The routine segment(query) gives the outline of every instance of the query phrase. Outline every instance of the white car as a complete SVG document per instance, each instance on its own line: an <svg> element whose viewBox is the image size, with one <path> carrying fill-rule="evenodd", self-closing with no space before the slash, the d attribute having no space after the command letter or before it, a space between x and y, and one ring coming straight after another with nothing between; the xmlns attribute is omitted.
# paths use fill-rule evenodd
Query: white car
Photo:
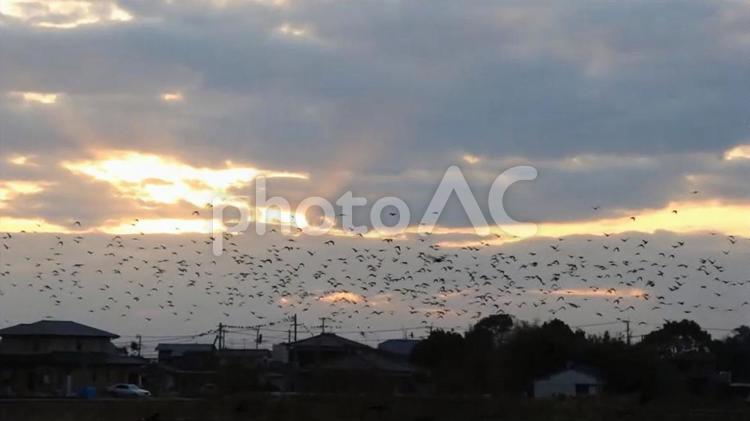
<svg viewBox="0 0 750 421"><path fill-rule="evenodd" d="M147 390L141 388L134 384L116 384L107 388L107 392L114 396L123 397L150 397L152 393Z"/></svg>

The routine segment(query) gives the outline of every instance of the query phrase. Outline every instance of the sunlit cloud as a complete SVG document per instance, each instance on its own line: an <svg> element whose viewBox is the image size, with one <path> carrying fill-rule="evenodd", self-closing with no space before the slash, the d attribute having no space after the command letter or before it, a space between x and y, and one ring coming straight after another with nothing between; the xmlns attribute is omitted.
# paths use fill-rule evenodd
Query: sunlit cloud
<svg viewBox="0 0 750 421"><path fill-rule="evenodd" d="M182 93L180 92L164 92L166 93L162 93L160 97L162 101L167 102L179 102L183 100L184 98Z"/></svg>
<svg viewBox="0 0 750 421"><path fill-rule="evenodd" d="M633 210L627 216L567 222L547 223L543 222L538 224L536 237L549 237L553 238L577 235L589 235L602 236L606 234L619 234L627 232L638 232L652 234L658 231L665 231L680 233L714 232L729 235L740 233L750 225L750 205L738 203L726 203L719 201L700 201L698 202L673 202L660 209ZM508 235L499 227L489 227L493 235L484 239L446 240L438 242L441 246L454 248L465 247L479 247L489 245L499 245L524 239ZM469 235L475 233L472 227L444 228L440 234Z"/></svg>
<svg viewBox="0 0 750 421"><path fill-rule="evenodd" d="M338 291L329 293L320 297L320 301L331 303L340 303L357 304L365 300L365 297L358 294L346 291Z"/></svg>
<svg viewBox="0 0 750 421"><path fill-rule="evenodd" d="M40 233L70 233L71 231L66 227L46 222L43 219L27 218L0 217L0 226L3 232L11 232L15 233L19 232Z"/></svg>
<svg viewBox="0 0 750 421"><path fill-rule="evenodd" d="M137 234L141 233L146 234L192 234L199 233L203 234L211 232L211 221L206 219L140 219L137 221L121 221L105 224L96 228L95 230L109 234L123 235L128 234Z"/></svg>
<svg viewBox="0 0 750 421"><path fill-rule="evenodd" d="M305 37L310 35L310 31L309 28L298 26L293 25L289 23L285 23L276 28L277 32L285 36L294 37Z"/></svg>
<svg viewBox="0 0 750 421"><path fill-rule="evenodd" d="M8 163L19 166L37 166L32 160L34 156L24 155L10 155L6 160Z"/></svg>
<svg viewBox="0 0 750 421"><path fill-rule="evenodd" d="M94 160L68 161L62 163L63 167L74 173L83 175L111 184L123 196L151 203L172 204L184 201L200 207L212 202L215 198L225 196L230 189L249 185L257 176L307 179L307 175L301 173L269 171L243 166L233 166L231 162L226 162L226 168L215 169L194 167L170 157L126 151L100 153L100 158Z"/></svg>
<svg viewBox="0 0 750 421"><path fill-rule="evenodd" d="M20 195L34 194L42 192L46 188L46 183L23 181L0 181L0 209L7 207L8 203Z"/></svg>
<svg viewBox="0 0 750 421"><path fill-rule="evenodd" d="M133 15L118 5L115 1L99 0L3 0L0 4L0 14L10 17L34 26L58 29L70 29L85 25L107 22L127 22L133 20Z"/></svg>
<svg viewBox="0 0 750 421"><path fill-rule="evenodd" d="M466 154L462 156L462 159L469 164L472 165L479 163L481 160L478 156L470 154Z"/></svg>
<svg viewBox="0 0 750 421"><path fill-rule="evenodd" d="M27 103L34 103L46 105L52 105L56 103L58 99L59 95L58 93L48 93L42 92L24 91L26 92L19 91L15 91L10 93L11 96L18 98L22 100Z"/></svg>
<svg viewBox="0 0 750 421"><path fill-rule="evenodd" d="M724 159L728 161L742 159L750 159L750 145L739 145L729 150L724 153Z"/></svg>
<svg viewBox="0 0 750 421"><path fill-rule="evenodd" d="M706 231L712 231L727 234L736 234L740 231L745 230L750 222L750 205L744 204L731 204L718 201L703 201L699 202L672 202L662 209L635 211L630 215L619 218L611 218L580 222L540 224L539 229L539 236L561 236L581 234L603 235L603 233L622 233L630 231L648 233L654 233L661 230L679 233L686 233Z"/></svg>

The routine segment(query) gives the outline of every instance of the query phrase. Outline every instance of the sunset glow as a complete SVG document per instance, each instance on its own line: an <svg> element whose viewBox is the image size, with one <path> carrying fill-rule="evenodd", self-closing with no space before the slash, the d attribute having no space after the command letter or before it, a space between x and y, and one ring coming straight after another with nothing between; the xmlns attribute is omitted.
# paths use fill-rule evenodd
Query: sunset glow
<svg viewBox="0 0 750 421"><path fill-rule="evenodd" d="M340 291L336 292L329 293L319 298L321 301L329 303L340 303L342 302L352 304L356 304L362 302L365 298L362 296L351 292L345 291Z"/></svg>
<svg viewBox="0 0 750 421"><path fill-rule="evenodd" d="M172 204L184 201L201 208L218 197L226 195L231 189L249 185L257 176L306 179L306 175L298 173L269 171L248 167L236 167L229 165L225 168L217 169L193 167L173 158L135 152L108 152L98 160L69 161L63 162L61 166L74 173L84 175L110 184L126 197L153 203Z"/></svg>
<svg viewBox="0 0 750 421"><path fill-rule="evenodd" d="M750 145L739 145L725 152L724 159L729 161L741 159L750 159Z"/></svg>
<svg viewBox="0 0 750 421"><path fill-rule="evenodd" d="M45 105L52 105L56 103L58 99L58 93L30 92L11 92L12 95L20 98L24 101L28 103L35 103Z"/></svg>
<svg viewBox="0 0 750 421"><path fill-rule="evenodd" d="M570 222L550 223L545 222L539 223L536 237L548 237L555 238L576 235L588 235L601 236L605 234L620 234L626 232L654 233L660 231L680 233L715 232L727 235L739 234L742 227L750 227L750 205L725 203L718 201L703 201L699 202L674 202L661 209L651 210L632 211L630 216L616 218L594 219ZM445 247L456 247L496 245L523 240L507 234L500 228L492 227L493 236L480 240L444 241L440 244ZM473 230L464 228L442 229L444 234L473 235Z"/></svg>
<svg viewBox="0 0 750 421"><path fill-rule="evenodd" d="M20 195L34 194L43 191L46 183L31 182L25 181L0 181L0 208L7 206L8 203L16 197Z"/></svg>

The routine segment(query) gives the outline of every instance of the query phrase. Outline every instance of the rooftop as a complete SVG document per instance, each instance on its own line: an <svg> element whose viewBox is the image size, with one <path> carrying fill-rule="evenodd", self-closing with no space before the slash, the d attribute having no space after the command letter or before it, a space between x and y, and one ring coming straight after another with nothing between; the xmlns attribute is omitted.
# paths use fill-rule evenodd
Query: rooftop
<svg viewBox="0 0 750 421"><path fill-rule="evenodd" d="M81 337L96 337L114 339L119 337L118 335L102 330L71 321L51 320L43 320L34 323L24 324L20 324L2 329L0 329L0 336L6 337L11 336L58 336Z"/></svg>
<svg viewBox="0 0 750 421"><path fill-rule="evenodd" d="M360 348L371 349L371 347L349 339L330 333L322 333L322 334L294 342L289 345L295 348Z"/></svg>

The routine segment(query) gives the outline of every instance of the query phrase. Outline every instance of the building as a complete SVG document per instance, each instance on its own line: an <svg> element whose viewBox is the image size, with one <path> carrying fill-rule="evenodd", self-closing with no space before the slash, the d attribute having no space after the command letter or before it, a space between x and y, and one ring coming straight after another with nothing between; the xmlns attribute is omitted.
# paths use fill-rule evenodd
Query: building
<svg viewBox="0 0 750 421"><path fill-rule="evenodd" d="M271 352L266 349L218 349L212 344L175 344L163 343L156 346L158 354L158 364L154 364L149 367L145 381L148 388L162 395L185 396L200 396L213 395L224 392L259 390L263 389Z"/></svg>
<svg viewBox="0 0 750 421"><path fill-rule="evenodd" d="M273 354L273 359L301 368L315 366L328 361L345 357L368 351L373 351L373 348L349 339L330 333L322 333L322 334L294 342L274 345Z"/></svg>
<svg viewBox="0 0 750 421"><path fill-rule="evenodd" d="M217 352L218 363L220 367L239 367L256 370L261 370L266 368L271 358L271 351L267 349L224 349Z"/></svg>
<svg viewBox="0 0 750 421"><path fill-rule="evenodd" d="M416 346L421 341L414 339L391 339L383 342L378 345L378 350L394 355L398 356L404 359L408 360Z"/></svg>
<svg viewBox="0 0 750 421"><path fill-rule="evenodd" d="M0 396L71 396L77 394L85 387L93 387L100 391L115 383L131 383L140 384L141 369L147 364L144 359L128 356L125 350L117 348L111 341L119 337L115 334L70 321L45 320L34 323L16 325L0 330Z"/></svg>
<svg viewBox="0 0 750 421"><path fill-rule="evenodd" d="M159 362L170 362L185 358L188 358L196 354L210 354L216 351L216 349L213 344L169 343L159 343L156 348Z"/></svg>
<svg viewBox="0 0 750 421"><path fill-rule="evenodd" d="M577 397L598 395L601 391L604 384L598 376L591 371L578 368L568 368L546 377L535 380L533 386L533 397L538 398L569 397Z"/></svg>
<svg viewBox="0 0 750 421"><path fill-rule="evenodd" d="M405 361L401 356L392 354L331 333L325 333L295 342L276 345L273 351L273 360L282 365L276 386L279 390L298 392L333 393L416 393L420 388L420 371Z"/></svg>

